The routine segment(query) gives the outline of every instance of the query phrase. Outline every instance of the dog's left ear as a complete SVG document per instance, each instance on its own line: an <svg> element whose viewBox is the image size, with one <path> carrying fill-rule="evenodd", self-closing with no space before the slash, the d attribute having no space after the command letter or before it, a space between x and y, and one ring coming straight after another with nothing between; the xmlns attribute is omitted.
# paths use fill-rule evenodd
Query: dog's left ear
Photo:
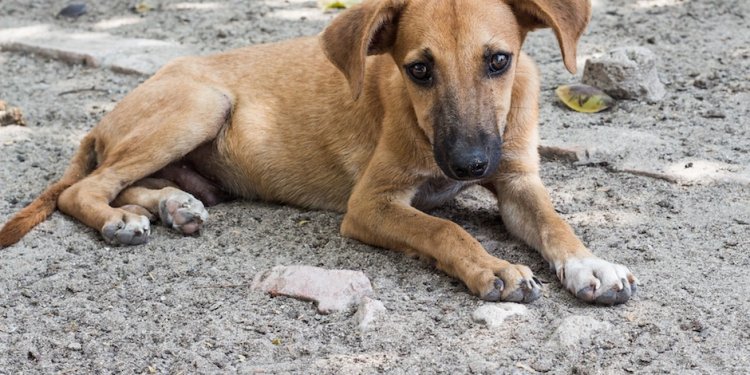
<svg viewBox="0 0 750 375"><path fill-rule="evenodd" d="M389 51L395 41L399 16L405 5L406 0L387 0L385 1L366 1L345 11L335 18L332 22L322 33L320 37L323 50L328 58L345 76L349 84L354 100L358 98L362 92L365 73L366 56L385 53Z"/></svg>
<svg viewBox="0 0 750 375"><path fill-rule="evenodd" d="M528 31L543 27L549 27L553 29L557 38L562 53L565 66L572 73L576 73L576 56L577 42L588 24L591 14L591 5L589 0L505 0L513 9L521 26Z"/></svg>

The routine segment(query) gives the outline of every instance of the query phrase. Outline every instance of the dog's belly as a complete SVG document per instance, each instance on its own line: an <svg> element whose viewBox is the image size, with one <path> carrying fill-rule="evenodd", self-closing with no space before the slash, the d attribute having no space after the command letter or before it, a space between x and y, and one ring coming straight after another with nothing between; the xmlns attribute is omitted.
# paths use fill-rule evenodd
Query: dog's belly
<svg viewBox="0 0 750 375"><path fill-rule="evenodd" d="M225 190L238 197L288 204L305 208L330 210L340 212L346 211L346 205L354 183L350 176L334 166L325 169L306 163L304 159L296 159L293 164L279 162L287 158L279 157L268 153L264 155L253 154L252 159L232 157L223 159L222 165L218 172L214 172Z"/></svg>
<svg viewBox="0 0 750 375"><path fill-rule="evenodd" d="M412 200L412 205L421 210L428 210L439 206L454 198L459 193L473 184L472 182L458 181L447 178L440 177L430 179L426 181L419 187L417 192Z"/></svg>
<svg viewBox="0 0 750 375"><path fill-rule="evenodd" d="M233 123L234 127L229 129L226 138L222 139L214 158L213 171L207 171L215 176L225 190L239 197L289 204L300 207L344 212L356 179L367 159L372 146L361 147L355 152L336 153L332 150L342 150L342 147L324 147L330 144L322 134L309 134L316 124L307 124L300 122L290 122L276 123L272 130L262 125L249 122ZM288 123L306 125L292 131L281 125Z"/></svg>

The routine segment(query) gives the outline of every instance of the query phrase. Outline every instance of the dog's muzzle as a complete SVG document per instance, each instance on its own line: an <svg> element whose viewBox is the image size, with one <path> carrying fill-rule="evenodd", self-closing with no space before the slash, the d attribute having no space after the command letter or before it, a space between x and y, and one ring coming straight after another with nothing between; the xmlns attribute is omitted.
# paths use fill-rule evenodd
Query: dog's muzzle
<svg viewBox="0 0 750 375"><path fill-rule="evenodd" d="M474 142L467 142L467 140L457 140L445 139L434 143L433 150L436 162L443 172L450 178L457 180L477 180L485 178L494 173L499 166L501 141L500 136L481 136Z"/></svg>

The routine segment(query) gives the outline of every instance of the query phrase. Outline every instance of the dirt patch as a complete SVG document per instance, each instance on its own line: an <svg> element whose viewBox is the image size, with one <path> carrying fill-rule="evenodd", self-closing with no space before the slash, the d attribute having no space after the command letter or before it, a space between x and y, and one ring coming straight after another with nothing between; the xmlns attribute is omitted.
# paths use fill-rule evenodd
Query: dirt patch
<svg viewBox="0 0 750 375"><path fill-rule="evenodd" d="M587 244L603 258L629 266L641 282L639 294L623 307L603 308L580 303L562 289L542 258L505 232L492 199L476 189L433 213L456 221L477 237L489 251L510 261L527 264L545 282L544 297L492 329L471 319L474 311L485 303L468 294L464 286L420 261L339 237L341 215L254 202L237 202L210 208L211 220L200 237L183 237L159 227L148 245L110 249L94 231L57 212L18 244L2 251L0 261L0 373L99 372L176 373L300 373L523 373L527 372L576 373L749 373L750 305L744 285L750 285L750 188L744 180L706 179L686 185L629 173L614 173L607 163L623 154L627 165L661 163L725 168L727 172L750 165L750 32L750 3L743 0L597 0L591 25L580 45L580 59L621 46L646 46L660 58L658 68L668 94L656 104L620 101L614 110L593 115L570 112L555 100L554 87L580 80L566 73L551 31L532 34L525 47L542 69L541 139L573 141L597 134L633 134L634 146L601 163L543 162L541 173L557 208ZM0 98L22 109L28 127L0 127L0 223L20 209L61 174L79 140L122 97L144 79L18 53L0 52L3 75ZM314 1L219 1L199 3L155 0L156 9L141 16L130 11L127 2L88 1L89 12L75 20L54 18L65 2L5 0L0 29L39 24L90 32L103 31L126 38L151 38L189 45L205 53L318 33L330 18L316 10ZM272 297L248 287L256 275L275 266L296 264L363 271L371 280L375 296L388 310L362 332L352 311L320 316L311 303L284 297Z"/></svg>

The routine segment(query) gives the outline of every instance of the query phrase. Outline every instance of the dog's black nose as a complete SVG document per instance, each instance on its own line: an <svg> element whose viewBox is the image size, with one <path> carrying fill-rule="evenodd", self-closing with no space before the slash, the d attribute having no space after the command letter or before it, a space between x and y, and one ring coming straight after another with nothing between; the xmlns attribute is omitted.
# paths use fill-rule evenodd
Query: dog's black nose
<svg viewBox="0 0 750 375"><path fill-rule="evenodd" d="M472 152L466 157L455 160L451 165L451 169L458 179L477 179L485 176L488 171L489 160L486 154L479 152Z"/></svg>

